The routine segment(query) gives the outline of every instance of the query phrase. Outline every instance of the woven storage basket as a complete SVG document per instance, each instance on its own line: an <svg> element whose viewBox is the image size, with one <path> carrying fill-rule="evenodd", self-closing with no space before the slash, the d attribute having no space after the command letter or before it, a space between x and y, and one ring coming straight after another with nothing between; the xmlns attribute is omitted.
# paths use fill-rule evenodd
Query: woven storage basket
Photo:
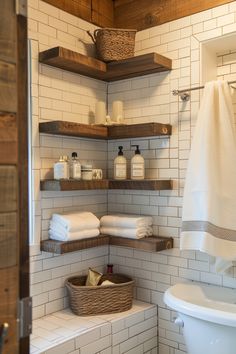
<svg viewBox="0 0 236 354"><path fill-rule="evenodd" d="M106 62L115 61L132 57L134 56L135 37L137 30L106 28L101 29L95 29L93 36L88 30L87 32L95 43L98 57L102 60Z"/></svg>
<svg viewBox="0 0 236 354"><path fill-rule="evenodd" d="M102 276L99 284L106 280L116 283L114 285L94 286L85 286L87 276L76 276L67 279L66 284L69 294L70 309L77 315L91 315L109 313L115 313L129 310L132 306L133 289L134 281L130 278L121 274L108 274Z"/></svg>

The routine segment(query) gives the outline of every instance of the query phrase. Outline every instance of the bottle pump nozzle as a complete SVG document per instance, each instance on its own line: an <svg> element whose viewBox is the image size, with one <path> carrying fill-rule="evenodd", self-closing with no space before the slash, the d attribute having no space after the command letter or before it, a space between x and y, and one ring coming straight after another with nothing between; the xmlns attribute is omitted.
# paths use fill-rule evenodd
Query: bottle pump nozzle
<svg viewBox="0 0 236 354"><path fill-rule="evenodd" d="M119 156L123 156L123 152L122 149L123 151L123 146L119 146L119 148L118 146L119 150L118 154Z"/></svg>
<svg viewBox="0 0 236 354"><path fill-rule="evenodd" d="M139 149L139 145L131 145L132 147L136 147L135 154L141 154Z"/></svg>

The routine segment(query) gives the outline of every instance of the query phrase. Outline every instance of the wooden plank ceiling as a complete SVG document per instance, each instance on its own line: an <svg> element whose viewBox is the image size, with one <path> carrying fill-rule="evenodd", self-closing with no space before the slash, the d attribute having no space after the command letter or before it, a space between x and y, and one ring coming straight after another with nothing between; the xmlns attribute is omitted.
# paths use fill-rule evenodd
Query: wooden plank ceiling
<svg viewBox="0 0 236 354"><path fill-rule="evenodd" d="M130 28L134 28L140 30L158 25L186 16L228 3L232 2L234 0L152 0L42 0L61 9L85 20L101 27Z"/></svg>

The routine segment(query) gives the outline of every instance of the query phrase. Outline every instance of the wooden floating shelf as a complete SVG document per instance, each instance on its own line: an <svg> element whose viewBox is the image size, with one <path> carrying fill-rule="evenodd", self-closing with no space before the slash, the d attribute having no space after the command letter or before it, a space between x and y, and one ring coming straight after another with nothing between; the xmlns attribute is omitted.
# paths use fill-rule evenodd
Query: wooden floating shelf
<svg viewBox="0 0 236 354"><path fill-rule="evenodd" d="M93 180L89 181L79 180L41 180L40 187L41 191L66 191L79 190L112 189L147 190L168 190L172 189L172 180L150 180L145 180Z"/></svg>
<svg viewBox="0 0 236 354"><path fill-rule="evenodd" d="M145 179L147 180L110 180L109 183L109 189L119 189L138 190L168 190L172 189L172 181L170 180L151 180Z"/></svg>
<svg viewBox="0 0 236 354"><path fill-rule="evenodd" d="M81 137L99 139L107 139L108 133L107 126L92 125L76 123L64 121L50 121L48 122L39 123L39 132L49 134L66 136Z"/></svg>
<svg viewBox="0 0 236 354"><path fill-rule="evenodd" d="M109 236L110 237L109 242L110 245L126 247L129 247L137 249L156 252L164 250L173 248L173 239L171 238L162 237L158 236L151 236L146 238L138 239L133 239L121 237Z"/></svg>
<svg viewBox="0 0 236 354"><path fill-rule="evenodd" d="M112 62L107 64L97 59L90 57L81 54L59 46L60 47L55 47L39 53L39 61L44 64L45 64L93 78L105 81L114 81L139 76L171 70L172 66L172 60L156 53L150 53L118 61Z"/></svg>
<svg viewBox="0 0 236 354"><path fill-rule="evenodd" d="M81 190L85 190L104 189L108 189L109 185L109 181L107 180L93 180L89 181L81 180L74 180L70 179L72 180L41 180L40 183L40 187L42 191L64 191Z"/></svg>
<svg viewBox="0 0 236 354"><path fill-rule="evenodd" d="M59 254L62 254L100 246L107 245L112 245L124 247L130 247L136 249L155 252L173 248L173 239L170 237L165 237L153 236L145 238L139 239L132 239L120 237L116 237L107 235L99 235L101 236L81 240L71 241L65 241L47 240L41 241L41 251Z"/></svg>
<svg viewBox="0 0 236 354"><path fill-rule="evenodd" d="M141 137L162 136L166 136L171 135L172 129L171 125L167 124L155 123L146 123L129 125L109 126L92 125L76 123L64 121L51 121L39 123L39 129L40 133L44 133L49 134L66 136L81 137L99 139L113 139L134 138Z"/></svg>

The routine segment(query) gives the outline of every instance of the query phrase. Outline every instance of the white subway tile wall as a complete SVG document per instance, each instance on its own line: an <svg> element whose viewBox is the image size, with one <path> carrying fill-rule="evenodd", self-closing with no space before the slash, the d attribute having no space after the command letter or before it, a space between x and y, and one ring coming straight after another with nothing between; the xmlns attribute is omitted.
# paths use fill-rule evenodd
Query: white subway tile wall
<svg viewBox="0 0 236 354"><path fill-rule="evenodd" d="M99 100L106 101L106 92L107 88L105 83L38 63L38 52L60 45L79 52L83 54L94 55L94 46L85 30L95 30L95 26L58 9L42 1L28 1L29 9L28 36L31 41L32 103L32 127L33 185L34 229L33 242L39 245L41 239L47 239L49 222L51 215L56 212L60 213L77 210L86 210L94 212L98 217L107 213L107 191L40 192L40 179L53 178L53 165L60 155L70 155L73 151L77 151L80 162L91 162L95 168L102 168L106 178L107 164L107 145L105 141L59 137L43 134L39 134L38 129L39 122L50 120L63 120L84 123L92 122L94 118L95 102ZM95 267L102 272L108 260L108 246L96 248L66 255L55 255L47 253L38 254L31 256L31 293L33 297L33 317L38 318L63 309L69 305L64 286L65 279L71 275L86 273L90 266Z"/></svg>
<svg viewBox="0 0 236 354"><path fill-rule="evenodd" d="M236 288L235 267L226 275L215 274L207 256L198 252L180 252L178 248L181 222L181 211L184 182L188 158L197 117L201 93L197 91L191 92L191 100L184 103L170 93L174 89L200 85L200 42L236 32L236 1L190 16L142 31L137 33L136 54L142 54L154 51L173 59L173 71L149 75L144 77L119 81L108 85L108 107L111 114L112 100L123 100L126 123L159 122L172 124L173 132L171 137L130 139L108 142L95 141L83 139L65 138L38 134L38 122L58 119L86 123L92 120L96 100L106 100L106 84L58 69L38 64L38 52L57 45L91 55L95 54L86 30L93 30L95 26L40 1L30 0L29 5L29 35L32 45L33 144L34 166L34 184L35 242L47 238L48 221L53 212L61 212L72 210L90 210L99 216L108 212L120 212L152 215L154 220L154 230L157 235L174 237L174 249L159 253L143 252L117 247L105 247L58 256L46 253L36 255L31 257L32 289L34 305L34 317L38 318L67 307L67 299L63 285L65 278L71 274L84 273L90 265L102 270L109 259L115 266L116 270L133 276L136 280L135 294L137 299L158 305L159 327L159 354L185 354L186 350L182 335L173 323L174 312L167 309L163 302L163 292L171 285L186 279L195 280ZM112 177L113 161L119 145L123 145L129 163L134 151L131 144L139 144L145 160L146 178L173 178L173 190L156 192L150 191L118 191L48 192L39 192L39 179L52 177L52 165L59 155L77 151L81 160L92 160L94 166L108 171L108 176ZM236 80L236 51L230 50L218 54L218 78L229 80ZM236 112L236 91L233 95L234 108ZM137 346L135 353L144 353ZM112 353L122 353L120 348Z"/></svg>

